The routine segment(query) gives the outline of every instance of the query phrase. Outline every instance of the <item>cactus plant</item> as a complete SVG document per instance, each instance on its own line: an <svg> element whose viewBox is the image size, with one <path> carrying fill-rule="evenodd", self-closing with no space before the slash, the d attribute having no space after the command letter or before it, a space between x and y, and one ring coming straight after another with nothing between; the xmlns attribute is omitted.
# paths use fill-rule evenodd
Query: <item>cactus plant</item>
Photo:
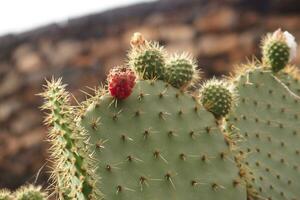
<svg viewBox="0 0 300 200"><path fill-rule="evenodd" d="M133 92L126 100L118 101L117 106L112 106L113 99L108 93L90 103L79 123L84 127L87 135L89 149L93 154L91 159L94 167L90 170L99 174L101 181L98 186L103 193L98 199L157 199L222 199L246 199L246 194L239 176L238 169L235 164L226 140L217 127L213 116L201 108L193 97L160 81L145 81L139 80L136 85Z"/></svg>
<svg viewBox="0 0 300 200"><path fill-rule="evenodd" d="M14 194L14 199L17 200L46 200L47 196L46 193L42 192L40 186L37 187L32 185L27 185L29 186L24 186L18 189Z"/></svg>
<svg viewBox="0 0 300 200"><path fill-rule="evenodd" d="M56 190L57 190L60 199L88 199L92 189L92 177L87 176L85 162L82 154L84 154L83 147L80 143L80 138L82 138L72 119L72 116L74 111L69 103L70 98L68 92L65 91L65 85L61 85L61 78L55 82L53 78L52 81L46 81L45 90L41 95L45 98L45 103L41 109L49 111L45 119L45 123L51 127L49 137L52 146L50 150L53 163L53 169L52 178L57 186Z"/></svg>
<svg viewBox="0 0 300 200"><path fill-rule="evenodd" d="M237 86L240 97L239 104L234 113L232 113L228 119L230 128L239 130L242 139L238 143L240 155L244 157L243 168L248 170L248 175L249 193L256 198L271 199L296 199L300 196L299 189L299 184L300 174L298 171L298 166L300 162L299 150L298 145L300 141L298 134L298 130L300 129L298 116L300 111L300 98L289 90L285 86L272 72L263 68L255 68L252 66L238 75L234 81Z"/></svg>
<svg viewBox="0 0 300 200"><path fill-rule="evenodd" d="M239 69L231 81L213 79L204 83L200 89L200 97L187 91L187 87L197 79L196 62L186 56L168 57L163 49L157 43L146 41L140 33L135 34L131 41L132 48L129 54L128 67L117 67L111 70L108 76L107 86L95 90L96 94L76 107L72 107L69 102L69 96L60 80L47 82L46 90L42 95L47 102L42 108L50 111L45 122L51 126L50 137L52 156L54 163L53 178L56 182L59 199L101 200L170 199L182 200L187 199L234 199L238 200L249 199L297 199L300 195L298 188L300 155L298 130L300 130L298 115L300 111L299 82L298 70L288 65L295 55L295 40L289 33L278 30L263 41L263 63L253 63Z"/></svg>
<svg viewBox="0 0 300 200"><path fill-rule="evenodd" d="M43 191L42 190L41 186L36 186L29 184L30 185L25 185L21 187L14 192L12 192L6 189L1 189L0 192L0 200L46 200L47 198L47 193Z"/></svg>
<svg viewBox="0 0 300 200"><path fill-rule="evenodd" d="M10 191L6 189L1 189L0 192L0 200L12 200L12 196Z"/></svg>

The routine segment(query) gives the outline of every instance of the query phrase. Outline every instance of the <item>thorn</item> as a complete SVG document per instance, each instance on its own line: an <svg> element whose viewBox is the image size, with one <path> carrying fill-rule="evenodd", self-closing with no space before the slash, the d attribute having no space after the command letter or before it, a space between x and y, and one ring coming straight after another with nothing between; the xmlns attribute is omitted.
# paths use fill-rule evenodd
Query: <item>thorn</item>
<svg viewBox="0 0 300 200"><path fill-rule="evenodd" d="M118 185L117 187L117 191L116 194L120 193L120 191L121 193L123 189L122 186Z"/></svg>
<svg viewBox="0 0 300 200"><path fill-rule="evenodd" d="M168 181L169 181L174 189L176 189L176 188L172 180L171 174L168 172L165 176L165 177L167 180Z"/></svg>
<svg viewBox="0 0 300 200"><path fill-rule="evenodd" d="M186 155L183 153L182 152L179 156L181 160L185 161L186 159Z"/></svg>

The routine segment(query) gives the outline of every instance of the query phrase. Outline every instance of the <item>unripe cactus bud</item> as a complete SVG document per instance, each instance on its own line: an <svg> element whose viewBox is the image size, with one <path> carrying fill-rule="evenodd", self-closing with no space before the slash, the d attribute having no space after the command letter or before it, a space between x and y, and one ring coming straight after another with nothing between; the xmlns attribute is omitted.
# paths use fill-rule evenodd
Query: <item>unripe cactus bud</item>
<svg viewBox="0 0 300 200"><path fill-rule="evenodd" d="M207 110L214 114L215 118L220 118L226 116L230 111L233 107L236 101L236 96L237 96L235 92L226 82L213 78L205 83L202 87L200 91L200 99L202 104L206 109Z"/></svg>
<svg viewBox="0 0 300 200"><path fill-rule="evenodd" d="M110 94L117 99L124 99L128 97L132 92L132 90L135 84L135 81L136 77L134 73L130 68L122 67L114 67L110 72L108 76L108 81Z"/></svg>
<svg viewBox="0 0 300 200"><path fill-rule="evenodd" d="M262 47L263 55L263 62L268 65L270 65L271 68L273 72L277 72L284 68L288 63L296 57L296 52L297 44L296 44L294 36L292 35L288 32L287 31L283 32L279 29L272 34L267 35L263 41Z"/></svg>
<svg viewBox="0 0 300 200"><path fill-rule="evenodd" d="M183 55L176 55L171 58L168 63L166 69L166 82L170 83L173 87L180 88L187 87L197 80L198 76L196 68L197 67L196 63L191 57L186 54L181 54Z"/></svg>
<svg viewBox="0 0 300 200"><path fill-rule="evenodd" d="M128 55L129 59L128 64L136 73L139 77L141 79L147 80L148 79L158 79L162 80L164 76L165 70L165 53L163 48L159 46L159 44L155 42L149 42L144 40L141 34L135 34L133 37L131 42L132 48Z"/></svg>

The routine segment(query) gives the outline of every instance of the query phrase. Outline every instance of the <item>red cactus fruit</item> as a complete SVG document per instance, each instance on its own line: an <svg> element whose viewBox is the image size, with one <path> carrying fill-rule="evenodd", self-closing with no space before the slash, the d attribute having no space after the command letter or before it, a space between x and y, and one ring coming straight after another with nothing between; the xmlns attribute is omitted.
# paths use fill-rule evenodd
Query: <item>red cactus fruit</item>
<svg viewBox="0 0 300 200"><path fill-rule="evenodd" d="M124 99L128 97L132 92L132 90L135 84L135 80L136 78L135 74L130 68L124 67L114 67L116 68L111 69L108 76L108 86L111 96L115 97L117 99Z"/></svg>

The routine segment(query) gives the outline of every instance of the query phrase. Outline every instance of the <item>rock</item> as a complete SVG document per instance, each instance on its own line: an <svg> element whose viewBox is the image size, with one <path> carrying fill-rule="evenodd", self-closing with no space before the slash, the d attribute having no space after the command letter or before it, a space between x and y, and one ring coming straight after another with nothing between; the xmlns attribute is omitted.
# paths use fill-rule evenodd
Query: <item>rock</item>
<svg viewBox="0 0 300 200"><path fill-rule="evenodd" d="M18 110L19 110L22 105L20 101L18 99L14 98L10 98L3 101L0 104L0 123L2 123L6 121L10 116Z"/></svg>
<svg viewBox="0 0 300 200"><path fill-rule="evenodd" d="M292 32L295 30L299 30L300 22L300 16L298 15L284 15L282 16L278 15L275 15L271 16L264 18L262 23L271 31L275 31L276 29L281 28L284 30L288 30L288 31Z"/></svg>
<svg viewBox="0 0 300 200"><path fill-rule="evenodd" d="M33 46L29 44L26 44L22 45L16 49L13 55L14 60L18 70L21 72L26 73L30 73L40 69L44 64L39 54L36 50L34 50Z"/></svg>
<svg viewBox="0 0 300 200"><path fill-rule="evenodd" d="M40 44L44 55L50 63L48 63L52 66L57 67L63 67L69 65L72 59L79 55L82 49L82 44L78 41L67 39L65 40L61 41L54 45L48 41L44 41L44 43Z"/></svg>
<svg viewBox="0 0 300 200"><path fill-rule="evenodd" d="M196 33L192 26L176 24L172 24L168 25L160 26L159 31L160 38L165 41L173 42L192 41Z"/></svg>
<svg viewBox="0 0 300 200"><path fill-rule="evenodd" d="M176 42L168 43L166 46L166 50L167 50L169 54L180 53L187 52L191 55L193 56L197 56L197 48L195 44L194 44L191 39L190 41L182 42Z"/></svg>
<svg viewBox="0 0 300 200"><path fill-rule="evenodd" d="M239 17L236 12L232 9L228 7L222 7L224 8L216 9L210 9L204 16L202 15L195 19L194 24L194 25L198 31L204 32L213 31L225 31L234 29L238 24Z"/></svg>
<svg viewBox="0 0 300 200"><path fill-rule="evenodd" d="M239 39L237 34L227 34L223 35L208 35L200 38L197 45L198 49L198 54L201 56L210 56L210 57L226 53L235 49L235 47L238 52Z"/></svg>
<svg viewBox="0 0 300 200"><path fill-rule="evenodd" d="M3 97L8 95L13 94L19 89L20 89L23 83L22 80L21 75L20 75L15 71L11 70L6 74L4 76L1 80L0 78L0 97Z"/></svg>
<svg viewBox="0 0 300 200"><path fill-rule="evenodd" d="M122 46L120 38L114 37L108 37L104 39L99 39L97 40L95 39L88 41L91 54L91 55L93 58L102 59L109 57L115 54L119 53Z"/></svg>
<svg viewBox="0 0 300 200"><path fill-rule="evenodd" d="M16 134L24 134L31 129L40 124L42 124L42 121L40 117L40 113L38 111L34 111L30 109L26 109L28 110L20 110L19 112L14 118L11 123L11 131L15 133Z"/></svg>

